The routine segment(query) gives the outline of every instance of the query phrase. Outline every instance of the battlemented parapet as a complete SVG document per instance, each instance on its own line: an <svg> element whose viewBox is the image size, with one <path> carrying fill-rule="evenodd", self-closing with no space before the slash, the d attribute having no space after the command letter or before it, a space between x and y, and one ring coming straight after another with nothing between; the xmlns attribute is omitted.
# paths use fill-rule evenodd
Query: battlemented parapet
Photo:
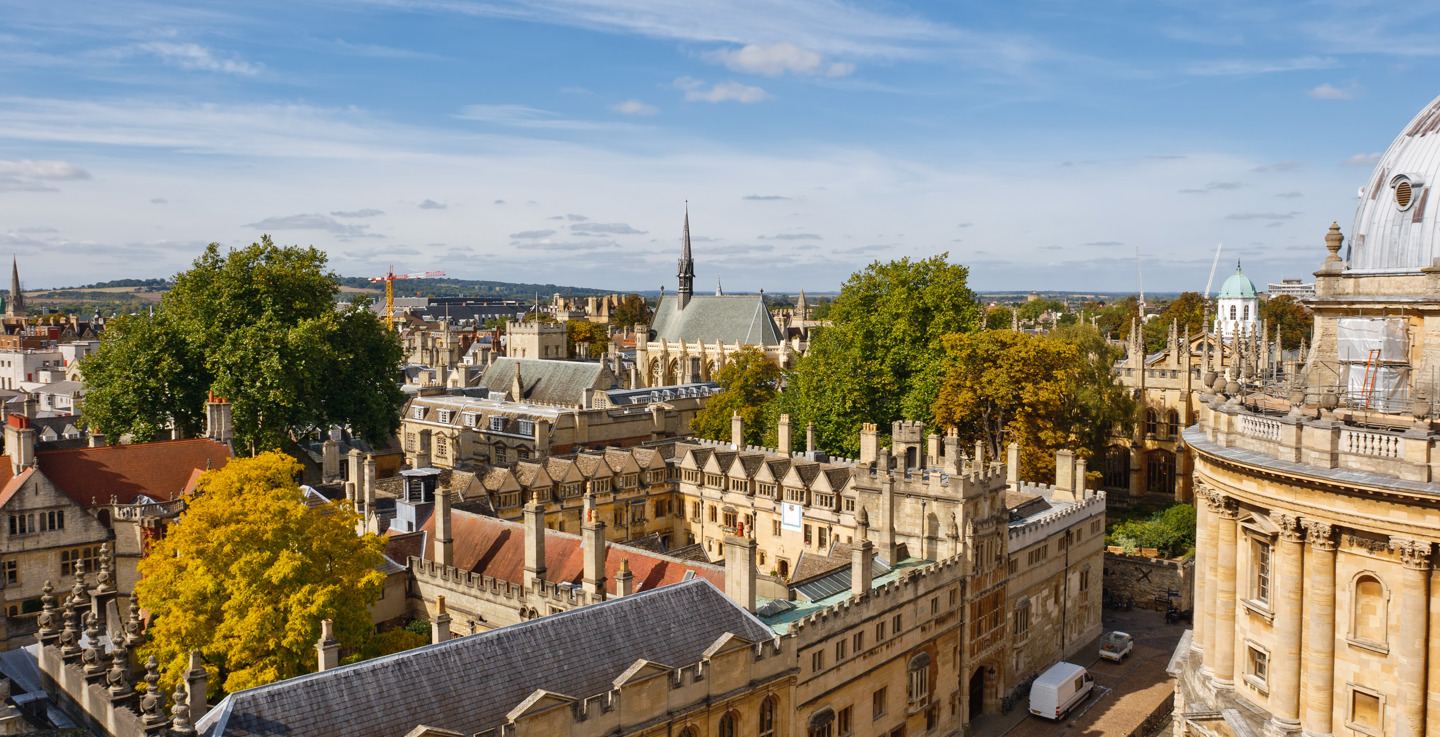
<svg viewBox="0 0 1440 737"><path fill-rule="evenodd" d="M1009 529L1009 546L1012 551L1024 549L1065 529L1070 528L1096 517L1103 519L1106 511L1106 496L1104 492L1097 492L1094 496L1077 503L1053 508L1024 521L1020 524L1012 524Z"/></svg>

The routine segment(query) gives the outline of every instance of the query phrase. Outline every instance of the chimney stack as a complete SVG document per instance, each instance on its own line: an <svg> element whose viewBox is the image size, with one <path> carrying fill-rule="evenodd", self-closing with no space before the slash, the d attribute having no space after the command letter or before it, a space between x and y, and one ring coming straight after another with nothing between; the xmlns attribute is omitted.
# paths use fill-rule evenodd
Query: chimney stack
<svg viewBox="0 0 1440 737"><path fill-rule="evenodd" d="M633 575L630 570L628 559L621 559L621 567L616 578L616 596L621 597L628 596L634 593L634 588Z"/></svg>
<svg viewBox="0 0 1440 737"><path fill-rule="evenodd" d="M446 566L453 566L453 546L451 499L451 493L446 489L436 487L434 494L434 512L436 516L434 556L437 563Z"/></svg>
<svg viewBox="0 0 1440 737"><path fill-rule="evenodd" d="M1073 500L1075 496L1075 453L1067 449L1056 450L1056 472L1054 486L1054 497L1063 500Z"/></svg>
<svg viewBox="0 0 1440 737"><path fill-rule="evenodd" d="M813 454L816 449L814 424L812 422L807 423L806 434L806 454Z"/></svg>
<svg viewBox="0 0 1440 737"><path fill-rule="evenodd" d="M322 632L319 640L316 645L318 656L318 670L322 672L336 668L339 664L339 643L333 632L333 621L325 618L322 622Z"/></svg>
<svg viewBox="0 0 1440 737"><path fill-rule="evenodd" d="M731 420L731 443L738 449L743 449L745 445L744 442L744 428L743 419L737 412L733 412Z"/></svg>
<svg viewBox="0 0 1440 737"><path fill-rule="evenodd" d="M1087 462L1085 458L1077 455L1075 461L1075 475L1074 496L1076 501L1081 501L1087 497L1086 486Z"/></svg>
<svg viewBox="0 0 1440 737"><path fill-rule="evenodd" d="M34 465L35 443L35 432L32 428L30 419L22 414L11 414L6 418L5 433L5 447L11 461L13 474L18 475L26 468Z"/></svg>
<svg viewBox="0 0 1440 737"><path fill-rule="evenodd" d="M362 494L367 515L373 512L376 498L376 487L377 476L376 461L372 454L367 454L364 463L364 470L362 484Z"/></svg>
<svg viewBox="0 0 1440 737"><path fill-rule="evenodd" d="M92 448L101 447L105 447L107 444L107 438L103 433L93 432L89 435L88 442L88 446Z"/></svg>
<svg viewBox="0 0 1440 737"><path fill-rule="evenodd" d="M594 494L586 494L584 501L584 512L585 518L582 524L581 541L583 560L583 589L592 602L605 600L607 591L605 571L606 553L606 524L597 518Z"/></svg>
<svg viewBox="0 0 1440 737"><path fill-rule="evenodd" d="M437 600L437 613L431 622L432 644L438 644L450 640L452 636L450 625L452 619L446 608L444 595L438 595Z"/></svg>
<svg viewBox="0 0 1440 737"><path fill-rule="evenodd" d="M1007 447L1007 483L1010 490L1014 491L1018 491L1019 485L1020 449L1018 443L1012 442Z"/></svg>
<svg viewBox="0 0 1440 737"><path fill-rule="evenodd" d="M233 439L233 430L231 416L231 407L225 399L216 396L211 392L206 406L207 422L207 437L220 443L230 443Z"/></svg>
<svg viewBox="0 0 1440 737"><path fill-rule="evenodd" d="M545 567L545 510L543 504L533 499L523 510L524 521L525 551L524 585L529 590L544 581Z"/></svg>
<svg viewBox="0 0 1440 737"><path fill-rule="evenodd" d="M874 546L869 540L862 537L852 548L851 599L858 599L867 595L871 587L873 575L872 561L874 556Z"/></svg>
<svg viewBox="0 0 1440 737"><path fill-rule="evenodd" d="M756 543L747 537L725 537L725 594L750 612L754 612L756 607Z"/></svg>
<svg viewBox="0 0 1440 737"><path fill-rule="evenodd" d="M953 427L946 430L943 442L944 454L944 462L942 468L945 473L952 476L962 475L963 469L962 454L960 440L958 436L958 429Z"/></svg>
<svg viewBox="0 0 1440 737"><path fill-rule="evenodd" d="M340 432L339 428L332 428L327 439L322 446L322 479L325 483L329 483L338 477L340 473L340 463L339 448Z"/></svg>
<svg viewBox="0 0 1440 737"><path fill-rule="evenodd" d="M777 426L777 450L788 457L792 451L792 440L790 419L788 414L781 414Z"/></svg>
<svg viewBox="0 0 1440 737"><path fill-rule="evenodd" d="M873 423L864 423L860 435L860 456L858 460L862 464L874 463L878 460L879 450L879 443L877 426Z"/></svg>

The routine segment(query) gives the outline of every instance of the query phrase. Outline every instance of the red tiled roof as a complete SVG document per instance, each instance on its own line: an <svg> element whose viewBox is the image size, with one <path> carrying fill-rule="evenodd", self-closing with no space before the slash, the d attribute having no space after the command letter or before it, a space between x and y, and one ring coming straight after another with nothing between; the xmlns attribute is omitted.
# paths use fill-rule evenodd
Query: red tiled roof
<svg viewBox="0 0 1440 737"><path fill-rule="evenodd" d="M194 471L209 468L222 468L230 459L230 449L225 445L207 438L39 452L36 457L37 466L55 485L82 506L87 507L110 503L112 495L122 504L130 504L141 494L160 500L176 498L192 485Z"/></svg>
<svg viewBox="0 0 1440 737"><path fill-rule="evenodd" d="M452 534L454 542L454 563L456 568L518 584L524 581L524 530L521 524L455 510L452 514ZM611 543L607 548L606 564L607 590L613 594L615 590L615 578L620 571L622 559L628 559L636 591L645 591L683 581L687 572L694 571L695 577L707 579L718 588L724 590L724 571L719 566L694 564ZM545 541L545 580L582 584L584 563L579 536L547 530ZM425 533L424 558L433 559L433 531L435 518L433 514L421 529Z"/></svg>
<svg viewBox="0 0 1440 737"><path fill-rule="evenodd" d="M427 534L422 531L405 533L389 533L387 540L385 554L402 565L407 565L409 557L422 557L424 553L424 542Z"/></svg>
<svg viewBox="0 0 1440 737"><path fill-rule="evenodd" d="M3 474L6 477L4 486L0 488L0 507L8 502L30 476L34 469L32 468L27 468L18 476L13 476L13 470L9 462L8 456L4 456L5 461Z"/></svg>

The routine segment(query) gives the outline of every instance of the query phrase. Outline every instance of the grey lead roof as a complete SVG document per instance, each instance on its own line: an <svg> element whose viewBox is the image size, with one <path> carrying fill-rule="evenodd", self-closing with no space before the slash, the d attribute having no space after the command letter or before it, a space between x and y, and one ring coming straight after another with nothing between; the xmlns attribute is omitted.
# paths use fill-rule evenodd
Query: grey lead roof
<svg viewBox="0 0 1440 737"><path fill-rule="evenodd" d="M497 358L481 375L480 384L488 388L492 396L505 396L511 389L515 371L519 367L524 397L513 400L575 405L581 402L584 388L607 390L614 386L614 378L600 362L590 362L505 358Z"/></svg>
<svg viewBox="0 0 1440 737"><path fill-rule="evenodd" d="M697 342L763 346L778 345L781 341L779 331L761 297L753 295L729 296L694 296L683 310L679 310L677 297L668 295L661 298L650 327L655 333L653 340L684 341L692 344Z"/></svg>
<svg viewBox="0 0 1440 737"><path fill-rule="evenodd" d="M421 723L470 735L506 723L505 715L539 688L581 699L610 691L613 680L640 658L677 668L701 661L703 654L722 634L732 633L754 641L770 641L776 634L704 579L696 579L482 633L230 694L195 724L204 737L246 737L254 735L332 735L389 737L402 736Z"/></svg>

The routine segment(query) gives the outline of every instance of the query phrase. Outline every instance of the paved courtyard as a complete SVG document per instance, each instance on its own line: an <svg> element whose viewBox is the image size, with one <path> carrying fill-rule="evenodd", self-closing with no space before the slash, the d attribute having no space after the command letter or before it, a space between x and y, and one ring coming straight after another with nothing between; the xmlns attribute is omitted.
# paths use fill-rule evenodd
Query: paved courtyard
<svg viewBox="0 0 1440 737"><path fill-rule="evenodd" d="M1098 660L1098 653L1091 652L1073 659L1090 669L1096 683L1095 693L1060 722L1051 722L1025 713L1026 705L1023 701L1008 716L991 718L986 724L977 724L976 735L1015 737L1125 737L1137 729L1173 693L1173 681L1164 671L1187 624L1167 625L1162 613L1140 610L1125 612L1106 610L1103 619L1106 631L1119 630L1130 633L1135 638L1135 646L1130 656L1121 663Z"/></svg>

